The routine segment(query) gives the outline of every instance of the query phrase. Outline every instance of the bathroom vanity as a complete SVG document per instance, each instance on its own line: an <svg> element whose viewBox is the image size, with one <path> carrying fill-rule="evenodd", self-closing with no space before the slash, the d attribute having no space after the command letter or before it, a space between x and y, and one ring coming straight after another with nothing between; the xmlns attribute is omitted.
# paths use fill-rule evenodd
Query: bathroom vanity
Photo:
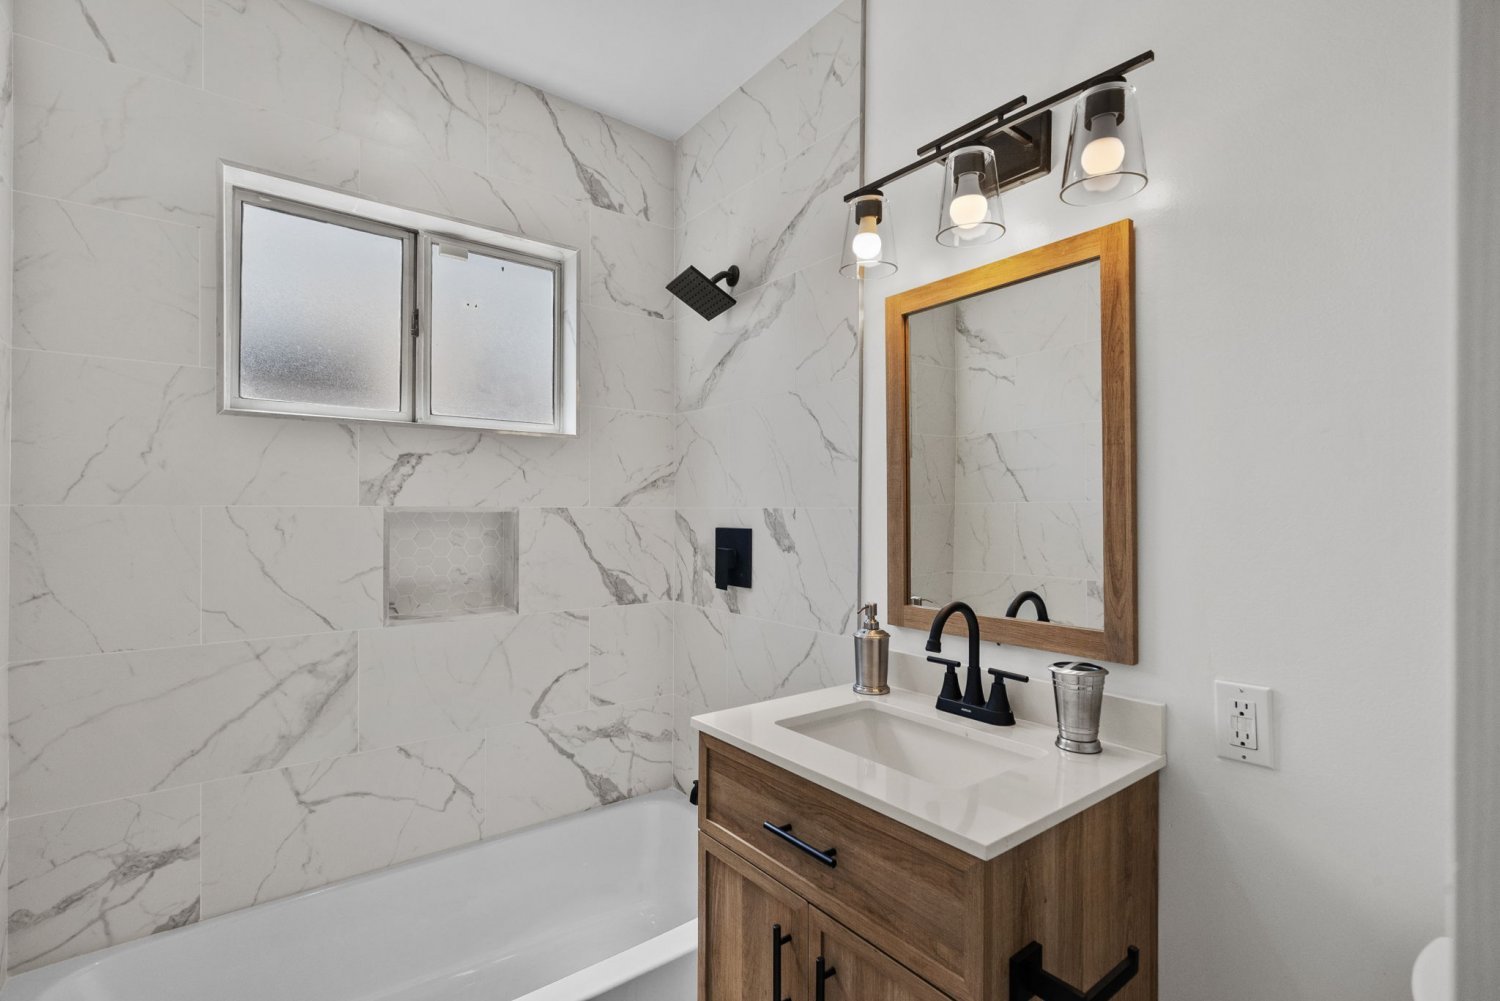
<svg viewBox="0 0 1500 1001"><path fill-rule="evenodd" d="M861 697L846 689L831 689L699 716L699 1001L941 1001L1015 1001L1011 961L1034 943L1041 946L1039 967L1082 991L1135 970L1114 998L1148 1001L1156 998L1157 776L1165 760L1153 738L1130 747L1106 741L1103 755L1075 756L1053 747L1054 728L1021 719L1014 727L994 728L937 714L930 696L897 690L884 697Z"/></svg>

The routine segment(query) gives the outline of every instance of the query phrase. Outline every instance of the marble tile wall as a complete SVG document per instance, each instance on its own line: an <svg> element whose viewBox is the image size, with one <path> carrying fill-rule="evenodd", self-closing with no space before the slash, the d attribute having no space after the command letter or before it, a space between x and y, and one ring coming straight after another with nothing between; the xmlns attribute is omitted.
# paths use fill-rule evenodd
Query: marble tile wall
<svg viewBox="0 0 1500 1001"><path fill-rule="evenodd" d="M859 183L861 4L846 0L685 134L676 146L677 268L692 264L712 274L734 262L743 271L735 307L710 322L682 309L675 316L676 536L683 571L682 602L677 606L673 693L676 782L685 789L696 773L696 745L688 720L695 713L839 683L852 677L851 633L856 603L857 495L857 289L836 271L845 213L841 195ZM754 587L724 592L713 588L713 537L717 525L752 528Z"/></svg>
<svg viewBox="0 0 1500 1001"><path fill-rule="evenodd" d="M1033 589L1044 596L1053 620L1101 629L1103 614L1103 529L1098 326L1099 294L1097 265L1085 265L921 314L912 322L913 538L913 591L936 602L962 597L985 615L1002 615L1018 592Z"/></svg>
<svg viewBox="0 0 1500 1001"><path fill-rule="evenodd" d="M13 232L15 225L13 202L14 154L14 91L12 71L12 43L15 12L14 0L0 0L0 608L8 608L10 554L9 543L11 484L9 447L11 424L11 377L15 339L13 314ZM10 914L8 887L13 868L9 831L9 709L8 686L0 684L0 914ZM0 986L4 983L9 965L8 936L0 935ZM0 650L8 647L9 614L0 616Z"/></svg>
<svg viewBox="0 0 1500 1001"><path fill-rule="evenodd" d="M9 603L8 741L14 845L5 874L11 969L22 970L672 783L678 613L687 592L679 551L676 355L665 284L673 272L676 166L671 142L300 0L15 0L16 108L0 104L3 150L15 129L15 307L1 309L0 366L14 369L14 496L0 480ZM580 436L571 440L216 415L217 162L224 158L583 249ZM519 612L384 627L381 606L382 508L518 511ZM848 344L807 356L808 381L776 384L797 411L746 398L783 437L823 426L832 445L812 452L824 495L847 466L851 421L812 380L847 367ZM795 510L786 517L784 567L767 554L768 580L813 578L794 563L831 561L818 546L853 548L847 529ZM793 475L769 453L759 461L782 493L722 497L747 518L792 502ZM789 309L817 321L827 291L782 266ZM848 138L834 129L783 139L842 158ZM800 244L760 252L763 273L805 254ZM772 184L756 196L787 220L797 211ZM0 154L0 206L11 207L9 153ZM823 599L807 635L848 601ZM9 57L10 0L2 0L3 53Z"/></svg>

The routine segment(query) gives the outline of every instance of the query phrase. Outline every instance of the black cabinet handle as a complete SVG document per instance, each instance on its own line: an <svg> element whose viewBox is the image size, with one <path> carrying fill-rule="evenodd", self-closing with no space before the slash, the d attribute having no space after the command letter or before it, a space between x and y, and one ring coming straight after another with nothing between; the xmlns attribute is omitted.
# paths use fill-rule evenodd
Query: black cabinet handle
<svg viewBox="0 0 1500 1001"><path fill-rule="evenodd" d="M790 934L783 935L781 924L772 924L773 957L772 974L772 988L773 992L772 1001L791 1001L782 995L782 947L791 942L792 938Z"/></svg>
<svg viewBox="0 0 1500 1001"><path fill-rule="evenodd" d="M816 1001L826 1001L826 981L836 975L837 971L835 967L826 966L824 957L819 956L816 962L815 985L815 995Z"/></svg>
<svg viewBox="0 0 1500 1001"><path fill-rule="evenodd" d="M816 849L792 834L792 824L778 825L766 820L763 824L764 829L774 834L831 868L837 866L836 848L831 847L823 851Z"/></svg>
<svg viewBox="0 0 1500 1001"><path fill-rule="evenodd" d="M1028 1001L1035 996L1047 1001L1107 1001L1121 991L1139 971L1139 949L1128 945L1126 957L1089 990L1083 992L1045 970L1043 966L1043 947L1034 940L1010 959L1010 978L1009 1001Z"/></svg>

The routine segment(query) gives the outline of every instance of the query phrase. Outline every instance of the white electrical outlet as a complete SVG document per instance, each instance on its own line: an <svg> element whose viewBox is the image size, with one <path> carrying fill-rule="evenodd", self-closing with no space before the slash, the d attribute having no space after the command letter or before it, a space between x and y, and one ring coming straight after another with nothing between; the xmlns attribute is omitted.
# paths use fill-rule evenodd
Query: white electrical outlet
<svg viewBox="0 0 1500 1001"><path fill-rule="evenodd" d="M1217 753L1219 757L1274 769L1273 740L1272 691L1268 688L1221 681L1215 681L1215 704Z"/></svg>

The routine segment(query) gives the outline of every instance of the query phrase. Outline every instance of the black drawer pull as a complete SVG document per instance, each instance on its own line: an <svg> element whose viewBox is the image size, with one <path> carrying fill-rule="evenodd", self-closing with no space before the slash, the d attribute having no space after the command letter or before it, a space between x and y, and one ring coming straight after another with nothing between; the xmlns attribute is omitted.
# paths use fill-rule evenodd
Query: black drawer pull
<svg viewBox="0 0 1500 1001"><path fill-rule="evenodd" d="M783 933L781 924L777 923L772 926L773 955L772 978L773 1001L791 1001L791 998L784 998L782 992L782 947L792 941L792 935Z"/></svg>
<svg viewBox="0 0 1500 1001"><path fill-rule="evenodd" d="M831 868L837 866L836 849L831 847L824 851L816 849L792 834L792 824L778 826L766 820L763 824L764 829L774 834Z"/></svg>

